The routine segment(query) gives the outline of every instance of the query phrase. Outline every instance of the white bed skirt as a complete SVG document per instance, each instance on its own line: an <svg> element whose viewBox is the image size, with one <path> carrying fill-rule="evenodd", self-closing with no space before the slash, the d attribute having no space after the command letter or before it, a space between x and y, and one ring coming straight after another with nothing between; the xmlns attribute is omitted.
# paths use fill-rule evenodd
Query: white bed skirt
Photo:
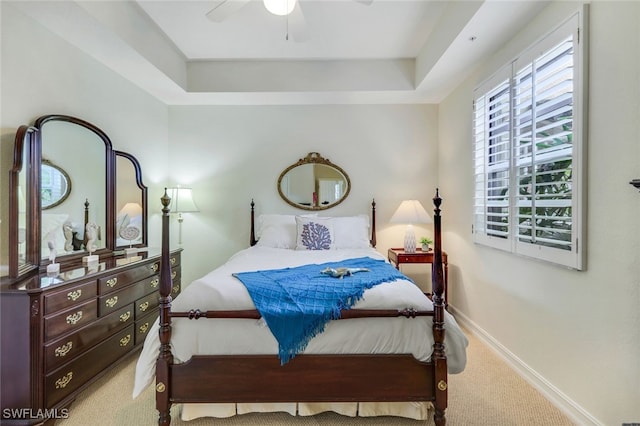
<svg viewBox="0 0 640 426"><path fill-rule="evenodd" d="M357 417L392 416L409 418L417 420L425 420L431 417L433 405L429 402L368 402L362 403L348 402L346 403L222 403L211 404L207 403L191 403L182 405L181 420L188 421L203 417L225 418L240 414L259 412L285 412L293 416L309 416L328 411L351 417Z"/></svg>

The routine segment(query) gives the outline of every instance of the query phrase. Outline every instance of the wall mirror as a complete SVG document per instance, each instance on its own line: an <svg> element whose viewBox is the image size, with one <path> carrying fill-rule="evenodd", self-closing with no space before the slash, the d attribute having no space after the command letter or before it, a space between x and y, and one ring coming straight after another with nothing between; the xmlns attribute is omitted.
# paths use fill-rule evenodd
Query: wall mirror
<svg viewBox="0 0 640 426"><path fill-rule="evenodd" d="M89 122L67 115L47 115L38 118L32 126L21 126L16 135L13 164L10 182L10 238L9 277L16 278L33 269L43 270L51 253L55 249L57 262L75 262L88 253L88 228L97 230L97 239L93 240L93 254L110 257L118 246L125 246L125 242L117 239L116 228L125 222L122 217L117 223L118 212L127 211L126 222L128 227L126 246L141 246L146 244L147 238L146 220L147 208L146 188L142 183L139 162L130 154L114 151L110 140L104 132ZM127 204L133 205L137 210L124 210Z"/></svg>
<svg viewBox="0 0 640 426"><path fill-rule="evenodd" d="M350 179L344 170L316 152L311 152L305 157L285 169L280 175L277 182L278 193L289 204L295 207L306 210L321 210L333 207L342 202L348 195L350 191Z"/></svg>

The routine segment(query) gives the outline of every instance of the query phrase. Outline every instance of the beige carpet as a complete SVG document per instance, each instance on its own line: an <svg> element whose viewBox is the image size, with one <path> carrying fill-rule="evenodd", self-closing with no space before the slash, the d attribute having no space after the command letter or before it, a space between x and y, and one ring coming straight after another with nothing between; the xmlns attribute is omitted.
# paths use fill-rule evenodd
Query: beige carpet
<svg viewBox="0 0 640 426"><path fill-rule="evenodd" d="M455 426L480 425L494 426L507 425L563 426L574 424L522 378L515 373L488 348L468 332L470 343L468 350L468 363L464 372L449 377L449 402L447 412L447 424ZM56 422L58 426L114 425L119 426L152 426L157 424L157 413L155 409L154 390L150 387L134 401L131 397L136 356L106 375L82 393L70 408L70 418ZM433 424L432 420L426 422L390 417L368 418L350 418L331 413L325 413L310 417L293 417L285 413L250 414L224 419L207 418L184 422L179 419L179 406L173 406L172 411L172 425L189 426L205 426L209 425L224 426L327 425L352 426L425 426Z"/></svg>

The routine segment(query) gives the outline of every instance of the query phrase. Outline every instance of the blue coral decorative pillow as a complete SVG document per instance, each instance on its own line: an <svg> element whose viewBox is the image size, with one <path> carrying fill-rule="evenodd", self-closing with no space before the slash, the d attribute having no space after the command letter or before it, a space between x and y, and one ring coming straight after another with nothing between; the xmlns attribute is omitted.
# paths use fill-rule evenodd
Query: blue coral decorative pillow
<svg viewBox="0 0 640 426"><path fill-rule="evenodd" d="M296 250L329 250L334 249L335 242L332 222L328 218L296 216L297 239L296 246Z"/></svg>

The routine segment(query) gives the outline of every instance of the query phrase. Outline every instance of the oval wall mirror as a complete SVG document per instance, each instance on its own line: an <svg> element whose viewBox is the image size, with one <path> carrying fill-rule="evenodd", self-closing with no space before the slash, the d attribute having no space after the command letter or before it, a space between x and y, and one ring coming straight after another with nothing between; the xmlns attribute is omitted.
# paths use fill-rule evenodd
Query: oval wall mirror
<svg viewBox="0 0 640 426"><path fill-rule="evenodd" d="M316 152L311 152L306 157L301 159L287 168L280 174L277 184L278 191L283 200L295 207L306 210L321 210L333 207L342 202L348 195L350 191L350 179L344 170Z"/></svg>
<svg viewBox="0 0 640 426"><path fill-rule="evenodd" d="M41 166L41 209L47 209L52 208L61 204L67 199L71 191L71 181L68 174L61 168L43 158Z"/></svg>

